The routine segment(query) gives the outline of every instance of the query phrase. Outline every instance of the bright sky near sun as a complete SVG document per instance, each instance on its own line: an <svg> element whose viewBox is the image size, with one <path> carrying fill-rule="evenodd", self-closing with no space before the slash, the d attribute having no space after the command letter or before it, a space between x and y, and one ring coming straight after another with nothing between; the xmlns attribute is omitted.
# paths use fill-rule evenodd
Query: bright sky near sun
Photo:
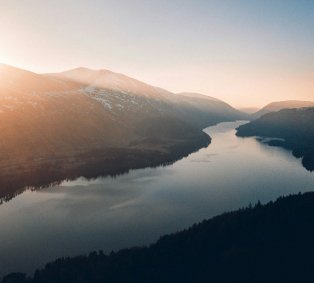
<svg viewBox="0 0 314 283"><path fill-rule="evenodd" d="M198 92L220 98L235 106L262 106L268 102L289 99L314 100L314 0L139 0L0 0L0 62L37 72L55 72L81 66L99 69L103 68L122 73L154 85L176 92L189 91Z"/></svg>

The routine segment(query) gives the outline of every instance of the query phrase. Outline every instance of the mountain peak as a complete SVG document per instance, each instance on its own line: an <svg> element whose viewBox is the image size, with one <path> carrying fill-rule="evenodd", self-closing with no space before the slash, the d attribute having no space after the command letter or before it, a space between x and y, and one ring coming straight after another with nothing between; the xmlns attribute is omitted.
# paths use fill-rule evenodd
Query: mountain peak
<svg viewBox="0 0 314 283"><path fill-rule="evenodd" d="M198 93L192 92L181 92L183 93L178 93L178 95L194 98L206 99L209 100L216 101L220 101L219 99L206 95Z"/></svg>
<svg viewBox="0 0 314 283"><path fill-rule="evenodd" d="M148 96L156 98L162 96L162 91L155 87L120 73L116 73L106 69L95 70L82 67L78 67L61 73L51 74L55 77L59 78L63 78L83 84L85 86L91 86L96 88L105 89L122 92L129 93L136 95ZM164 94L167 91L163 91Z"/></svg>
<svg viewBox="0 0 314 283"><path fill-rule="evenodd" d="M114 74L118 75L122 75L123 74L116 73L111 71L107 69L95 69L84 67L78 67L56 74L57 75L99 75L99 76L103 75Z"/></svg>

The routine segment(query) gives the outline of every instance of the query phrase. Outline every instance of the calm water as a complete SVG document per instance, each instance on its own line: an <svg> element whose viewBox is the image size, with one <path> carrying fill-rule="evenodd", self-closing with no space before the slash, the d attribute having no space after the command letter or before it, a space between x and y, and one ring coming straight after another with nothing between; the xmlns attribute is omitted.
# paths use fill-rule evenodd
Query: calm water
<svg viewBox="0 0 314 283"><path fill-rule="evenodd" d="M172 165L164 167L135 170L127 174L116 178L101 178L91 181L80 179L39 191L27 191L7 203L0 206L0 277L8 272L15 271L33 272L36 267L41 267L44 263L61 256L71 256L95 250L102 249L106 252L136 245L148 244L158 239L160 235L178 230L222 212L245 206L258 200L265 202L273 200L279 196L297 192L314 190L314 174L305 170L298 159L294 158L290 152L261 144L253 138L239 138L235 136L235 129L242 122L223 123L205 130L212 138L212 145Z"/></svg>

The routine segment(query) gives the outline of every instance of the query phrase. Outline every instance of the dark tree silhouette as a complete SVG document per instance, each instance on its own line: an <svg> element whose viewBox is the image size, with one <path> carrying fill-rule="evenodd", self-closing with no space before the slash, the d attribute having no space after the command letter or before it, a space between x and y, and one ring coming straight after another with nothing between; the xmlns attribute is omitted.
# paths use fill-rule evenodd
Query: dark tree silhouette
<svg viewBox="0 0 314 283"><path fill-rule="evenodd" d="M61 258L46 265L44 269L36 271L32 278L26 278L23 274L15 273L4 278L2 283L33 283L116 282L314 282L314 192L279 198L277 201L262 205L259 201L256 205L221 215L194 225L189 229L170 235L162 237L154 244L148 247L127 249L106 255L102 252L93 252L88 255L71 258Z"/></svg>

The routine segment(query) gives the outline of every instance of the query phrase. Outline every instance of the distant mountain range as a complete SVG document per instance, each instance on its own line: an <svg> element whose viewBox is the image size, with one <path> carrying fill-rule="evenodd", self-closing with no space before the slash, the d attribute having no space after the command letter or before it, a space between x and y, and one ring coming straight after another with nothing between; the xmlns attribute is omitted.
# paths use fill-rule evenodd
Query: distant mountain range
<svg viewBox="0 0 314 283"><path fill-rule="evenodd" d="M304 107L314 107L314 102L312 101L306 101L290 100L286 100L288 101L283 101L273 102L268 104L264 107L256 112L251 114L253 115L251 117L252 119L256 119L268 113L272 112L276 112L283 109L303 108Z"/></svg>
<svg viewBox="0 0 314 283"><path fill-rule="evenodd" d="M273 146L280 146L292 150L294 155L302 158L302 163L307 170L314 171L314 107L310 108L290 109L284 109L277 112L268 113L257 119L247 124L240 126L237 130L237 136L245 137L254 136L270 138L277 138L274 140L270 139L267 143Z"/></svg>
<svg viewBox="0 0 314 283"><path fill-rule="evenodd" d="M247 115L216 99L202 95L189 93L177 94L144 83L126 76L106 70L92 70L85 68L79 68L56 74L38 74L5 65L0 65L0 188L0 197L19 188L30 185L42 185L67 178L74 178L79 176L94 177L105 174L117 174L135 168L158 165L176 160L191 152L209 144L210 139L201 129L220 122L246 119Z"/></svg>

